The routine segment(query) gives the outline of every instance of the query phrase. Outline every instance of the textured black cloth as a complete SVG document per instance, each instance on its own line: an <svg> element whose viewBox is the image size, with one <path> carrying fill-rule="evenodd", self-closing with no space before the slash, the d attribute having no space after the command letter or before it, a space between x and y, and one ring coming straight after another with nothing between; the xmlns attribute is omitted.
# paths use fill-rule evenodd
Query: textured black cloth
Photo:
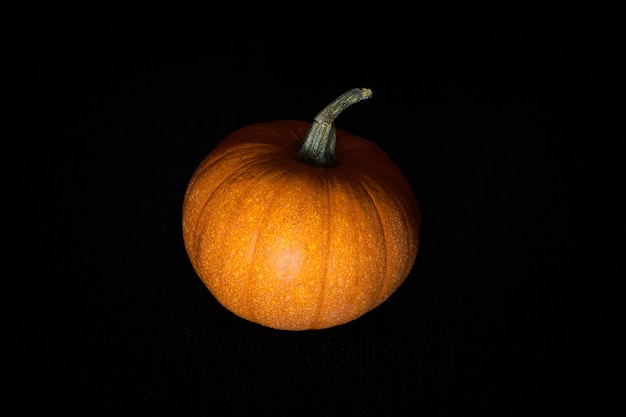
<svg viewBox="0 0 626 417"><path fill-rule="evenodd" d="M198 8L153 9L122 12L23 11L12 17L4 61L7 109L4 138L5 206L10 240L5 242L5 280L4 395L21 412L45 411L84 416L164 415L373 416L427 415L540 416L575 410L599 411L613 400L611 348L617 329L613 285L622 278L610 266L622 253L617 204L623 199L624 77L617 51L619 30L610 25L502 22L427 21L402 13L381 15ZM296 332L273 330L242 320L225 310L210 294L193 271L182 244L181 204L188 181L201 160L227 134L250 123L280 119L310 120L331 100L353 87L371 87L374 97L347 110L336 121L337 126L379 143L406 173L419 199L423 220L420 251L409 278L387 302L354 322L327 330Z"/></svg>

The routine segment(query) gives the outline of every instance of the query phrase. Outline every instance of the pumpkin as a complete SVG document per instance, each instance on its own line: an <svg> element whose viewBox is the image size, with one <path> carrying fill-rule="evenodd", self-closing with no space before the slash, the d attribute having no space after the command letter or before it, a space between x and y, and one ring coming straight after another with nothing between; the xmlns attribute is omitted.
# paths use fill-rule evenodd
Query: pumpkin
<svg viewBox="0 0 626 417"><path fill-rule="evenodd" d="M418 251L420 217L417 199L407 178L382 149L373 142L334 126L334 119L347 107L371 96L371 89L355 88L343 94L323 109L312 122L285 120L252 124L236 131L225 138L205 157L192 175L184 196L182 219L184 245L194 270L219 303L239 317L270 328L289 330L323 329L348 323L380 305L403 283L413 266Z"/></svg>

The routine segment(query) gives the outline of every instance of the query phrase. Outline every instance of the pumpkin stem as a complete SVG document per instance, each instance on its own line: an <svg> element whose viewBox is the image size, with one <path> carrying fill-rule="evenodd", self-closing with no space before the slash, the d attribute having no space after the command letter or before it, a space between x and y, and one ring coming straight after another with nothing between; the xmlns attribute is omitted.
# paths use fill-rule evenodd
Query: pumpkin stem
<svg viewBox="0 0 626 417"><path fill-rule="evenodd" d="M341 95L328 105L315 117L313 122L296 155L299 160L316 166L329 167L337 164L337 158L335 153L336 139L336 131L333 123L335 118L344 110L348 107L362 100L370 98L372 94L372 90L365 88L354 88Z"/></svg>

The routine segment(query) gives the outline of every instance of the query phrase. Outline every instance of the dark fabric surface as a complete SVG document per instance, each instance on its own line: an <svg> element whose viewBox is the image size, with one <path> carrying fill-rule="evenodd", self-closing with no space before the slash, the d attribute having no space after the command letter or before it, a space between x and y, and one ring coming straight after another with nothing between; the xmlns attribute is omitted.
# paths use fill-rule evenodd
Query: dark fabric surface
<svg viewBox="0 0 626 417"><path fill-rule="evenodd" d="M611 25L499 22L425 21L407 15L335 14L201 9L146 9L125 14L100 12L78 15L27 11L17 15L4 52L9 108L5 133L5 205L9 206L9 269L5 270L5 397L24 414L37 410L83 416L162 415L380 416L449 415L540 416L575 410L597 411L613 400L611 344L617 331L614 296L618 275L610 266L621 254L617 204L623 200L621 173L625 132L624 71L616 55L619 29ZM373 97L341 114L336 125L379 143L406 173L417 194L423 218L420 252L409 278L386 303L352 323L325 330L298 333L273 330L239 319L219 305L194 273L182 244L181 205L187 183L200 160L228 133L253 122L280 119L311 120L322 107L350 87L372 88Z"/></svg>

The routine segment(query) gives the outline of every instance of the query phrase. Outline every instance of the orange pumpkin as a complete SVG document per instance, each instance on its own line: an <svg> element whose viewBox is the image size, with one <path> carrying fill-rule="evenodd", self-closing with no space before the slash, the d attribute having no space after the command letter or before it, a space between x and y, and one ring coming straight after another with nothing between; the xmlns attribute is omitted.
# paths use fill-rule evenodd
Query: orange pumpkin
<svg viewBox="0 0 626 417"><path fill-rule="evenodd" d="M420 218L417 200L407 179L382 149L371 141L334 127L334 119L348 106L371 96L370 89L351 89L322 110L312 122L288 120L252 124L229 135L202 161L190 180L183 202L183 232L185 248L195 271L209 290L224 307L242 318L272 328L290 330L322 329L350 322L381 304L403 283L412 268L418 249Z"/></svg>

